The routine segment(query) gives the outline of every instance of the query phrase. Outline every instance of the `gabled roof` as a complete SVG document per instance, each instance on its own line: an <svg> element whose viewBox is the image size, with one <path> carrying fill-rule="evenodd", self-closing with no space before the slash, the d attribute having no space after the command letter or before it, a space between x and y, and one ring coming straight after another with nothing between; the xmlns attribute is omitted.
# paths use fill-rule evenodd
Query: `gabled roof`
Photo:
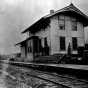
<svg viewBox="0 0 88 88"><path fill-rule="evenodd" d="M84 26L88 26L88 16L86 15L82 12L76 7L71 3L70 5L59 10L54 12L55 13L49 14L43 17L29 27L21 33L23 33L27 32L29 30L30 31L32 30L32 31L36 31L37 30L36 27L39 27L40 28L40 25L44 24L44 22L47 22L47 19L51 18L53 16L61 13L66 13L67 12L69 14L73 15L72 13L69 13L69 12L74 12L74 15L76 14L78 18L83 21L82 22L84 23ZM81 19L80 18L81 18Z"/></svg>
<svg viewBox="0 0 88 88"><path fill-rule="evenodd" d="M88 20L88 16L86 15L76 7L71 3L70 5L61 9L57 11L52 14L49 14L44 17L45 18L47 18L55 15L61 12L72 11L77 13L87 18Z"/></svg>

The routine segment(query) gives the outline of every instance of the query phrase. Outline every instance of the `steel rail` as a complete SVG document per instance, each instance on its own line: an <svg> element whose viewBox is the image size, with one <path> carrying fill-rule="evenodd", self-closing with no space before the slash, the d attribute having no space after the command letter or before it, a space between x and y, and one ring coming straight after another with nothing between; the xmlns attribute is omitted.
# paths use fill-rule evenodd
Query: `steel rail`
<svg viewBox="0 0 88 88"><path fill-rule="evenodd" d="M69 79L76 80L80 82L83 82L88 84L88 81L80 79L77 79L70 76L70 77L57 74L55 74L48 72L37 70L34 71L39 72L49 75L56 77L60 77ZM58 85L62 85L63 86L63 84L60 84L56 82L50 80L40 77L33 75L29 74L29 76L30 76L41 79L46 81L51 82ZM8 63L13 64L17 63L15 64L20 64L23 65L27 63L24 62L14 62L10 61L10 62ZM35 65L39 65L37 64L31 63L32 66L32 64ZM65 84L64 87L71 88L69 87L67 87ZM9 62L3 62L5 63L9 64L7 63ZM27 64L28 66L28 63ZM16 66L17 66L18 65L16 65ZM20 65L20 67L21 67L21 66Z"/></svg>
<svg viewBox="0 0 88 88"><path fill-rule="evenodd" d="M63 84L57 83L59 82L52 81L48 79L41 77L34 75L33 75L29 73L28 76L40 79L54 84L58 86L60 85L66 88L71 88ZM23 70L23 69L22 68L22 70Z"/></svg>
<svg viewBox="0 0 88 88"><path fill-rule="evenodd" d="M63 78L69 78L75 80L76 79L70 76L71 77L63 76L63 75L59 75L59 74L56 75L56 74L52 74L53 73L47 72L47 71L45 72L45 71L40 71L40 70L37 70L35 69L36 71L39 71L45 73L45 74L50 74L54 76L63 77ZM25 62L10 62L10 63L14 63L15 64L16 63L16 64L22 64L25 65L26 64L28 65L28 64L30 65L29 63L25 63ZM85 82L85 83L88 83L88 81L82 79L77 79L78 81ZM42 64L39 64L39 65L37 63L31 63L31 65L37 65L37 66L41 66ZM44 65L44 64L43 64ZM46 64L45 64L46 65Z"/></svg>

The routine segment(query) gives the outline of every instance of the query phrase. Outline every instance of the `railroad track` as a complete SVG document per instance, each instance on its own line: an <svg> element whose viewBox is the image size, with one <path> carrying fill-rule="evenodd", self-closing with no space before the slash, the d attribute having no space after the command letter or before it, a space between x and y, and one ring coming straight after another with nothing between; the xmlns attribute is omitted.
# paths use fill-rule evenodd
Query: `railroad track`
<svg viewBox="0 0 88 88"><path fill-rule="evenodd" d="M58 84L68 88L88 88L88 82L86 80L78 79L73 77L62 75L52 73L40 71L38 70L34 70L34 71L37 75L37 77L42 78L44 78L42 79L50 82L53 82L54 84ZM24 72L24 69L23 70Z"/></svg>
<svg viewBox="0 0 88 88"><path fill-rule="evenodd" d="M19 66L19 67L22 72L27 72L28 72L28 73L27 74L32 77L47 81L48 82L58 85L64 86L61 88L88 88L88 81L82 79L78 79L78 78L67 75L61 75L54 73L46 72L38 70L35 69L34 72L35 73L38 75L30 74L30 72L29 72L28 71L28 68L22 67ZM18 63L18 66L19 64L23 65L27 63L21 62L23 63L19 62L10 62L11 66L15 67L11 64L17 64L15 65L16 67ZM36 64L34 65L30 64L33 66L38 65ZM7 63L9 62L4 62ZM27 64L28 66L28 63Z"/></svg>

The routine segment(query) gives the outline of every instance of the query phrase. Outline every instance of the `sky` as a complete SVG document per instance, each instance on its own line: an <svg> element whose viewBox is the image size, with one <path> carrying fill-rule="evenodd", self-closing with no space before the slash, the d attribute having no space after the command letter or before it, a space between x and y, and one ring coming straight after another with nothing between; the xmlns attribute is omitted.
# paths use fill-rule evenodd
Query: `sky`
<svg viewBox="0 0 88 88"><path fill-rule="evenodd" d="M19 46L15 46L15 44L19 42L25 38L25 35L20 33L24 30L40 18L43 17L43 16L48 14L51 9L54 9L55 11L60 9L64 7L69 5L71 2L72 1L75 6L76 6L83 12L87 15L88 15L88 0L0 0L0 54L9 54L19 52L20 50ZM87 28L85 29L86 33L85 31L86 38L87 40Z"/></svg>

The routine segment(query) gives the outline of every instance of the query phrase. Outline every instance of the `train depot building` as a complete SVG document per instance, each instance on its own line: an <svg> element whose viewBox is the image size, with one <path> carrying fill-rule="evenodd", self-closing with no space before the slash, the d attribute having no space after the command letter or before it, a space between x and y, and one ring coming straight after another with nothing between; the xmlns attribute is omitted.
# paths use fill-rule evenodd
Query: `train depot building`
<svg viewBox="0 0 88 88"><path fill-rule="evenodd" d="M47 15L43 17L26 29L21 33L28 33L28 35L29 35L27 39L18 43L17 45L20 45L21 49L21 57L27 58L27 60L32 61L36 58L42 56L48 56L58 54L67 54L68 50L68 47L70 43L71 49L72 54L76 54L78 53L77 50L78 47L84 47L85 45L84 32L84 28L88 26L88 17L76 7L71 3L70 5L59 10L58 11L50 10L50 14Z"/></svg>

